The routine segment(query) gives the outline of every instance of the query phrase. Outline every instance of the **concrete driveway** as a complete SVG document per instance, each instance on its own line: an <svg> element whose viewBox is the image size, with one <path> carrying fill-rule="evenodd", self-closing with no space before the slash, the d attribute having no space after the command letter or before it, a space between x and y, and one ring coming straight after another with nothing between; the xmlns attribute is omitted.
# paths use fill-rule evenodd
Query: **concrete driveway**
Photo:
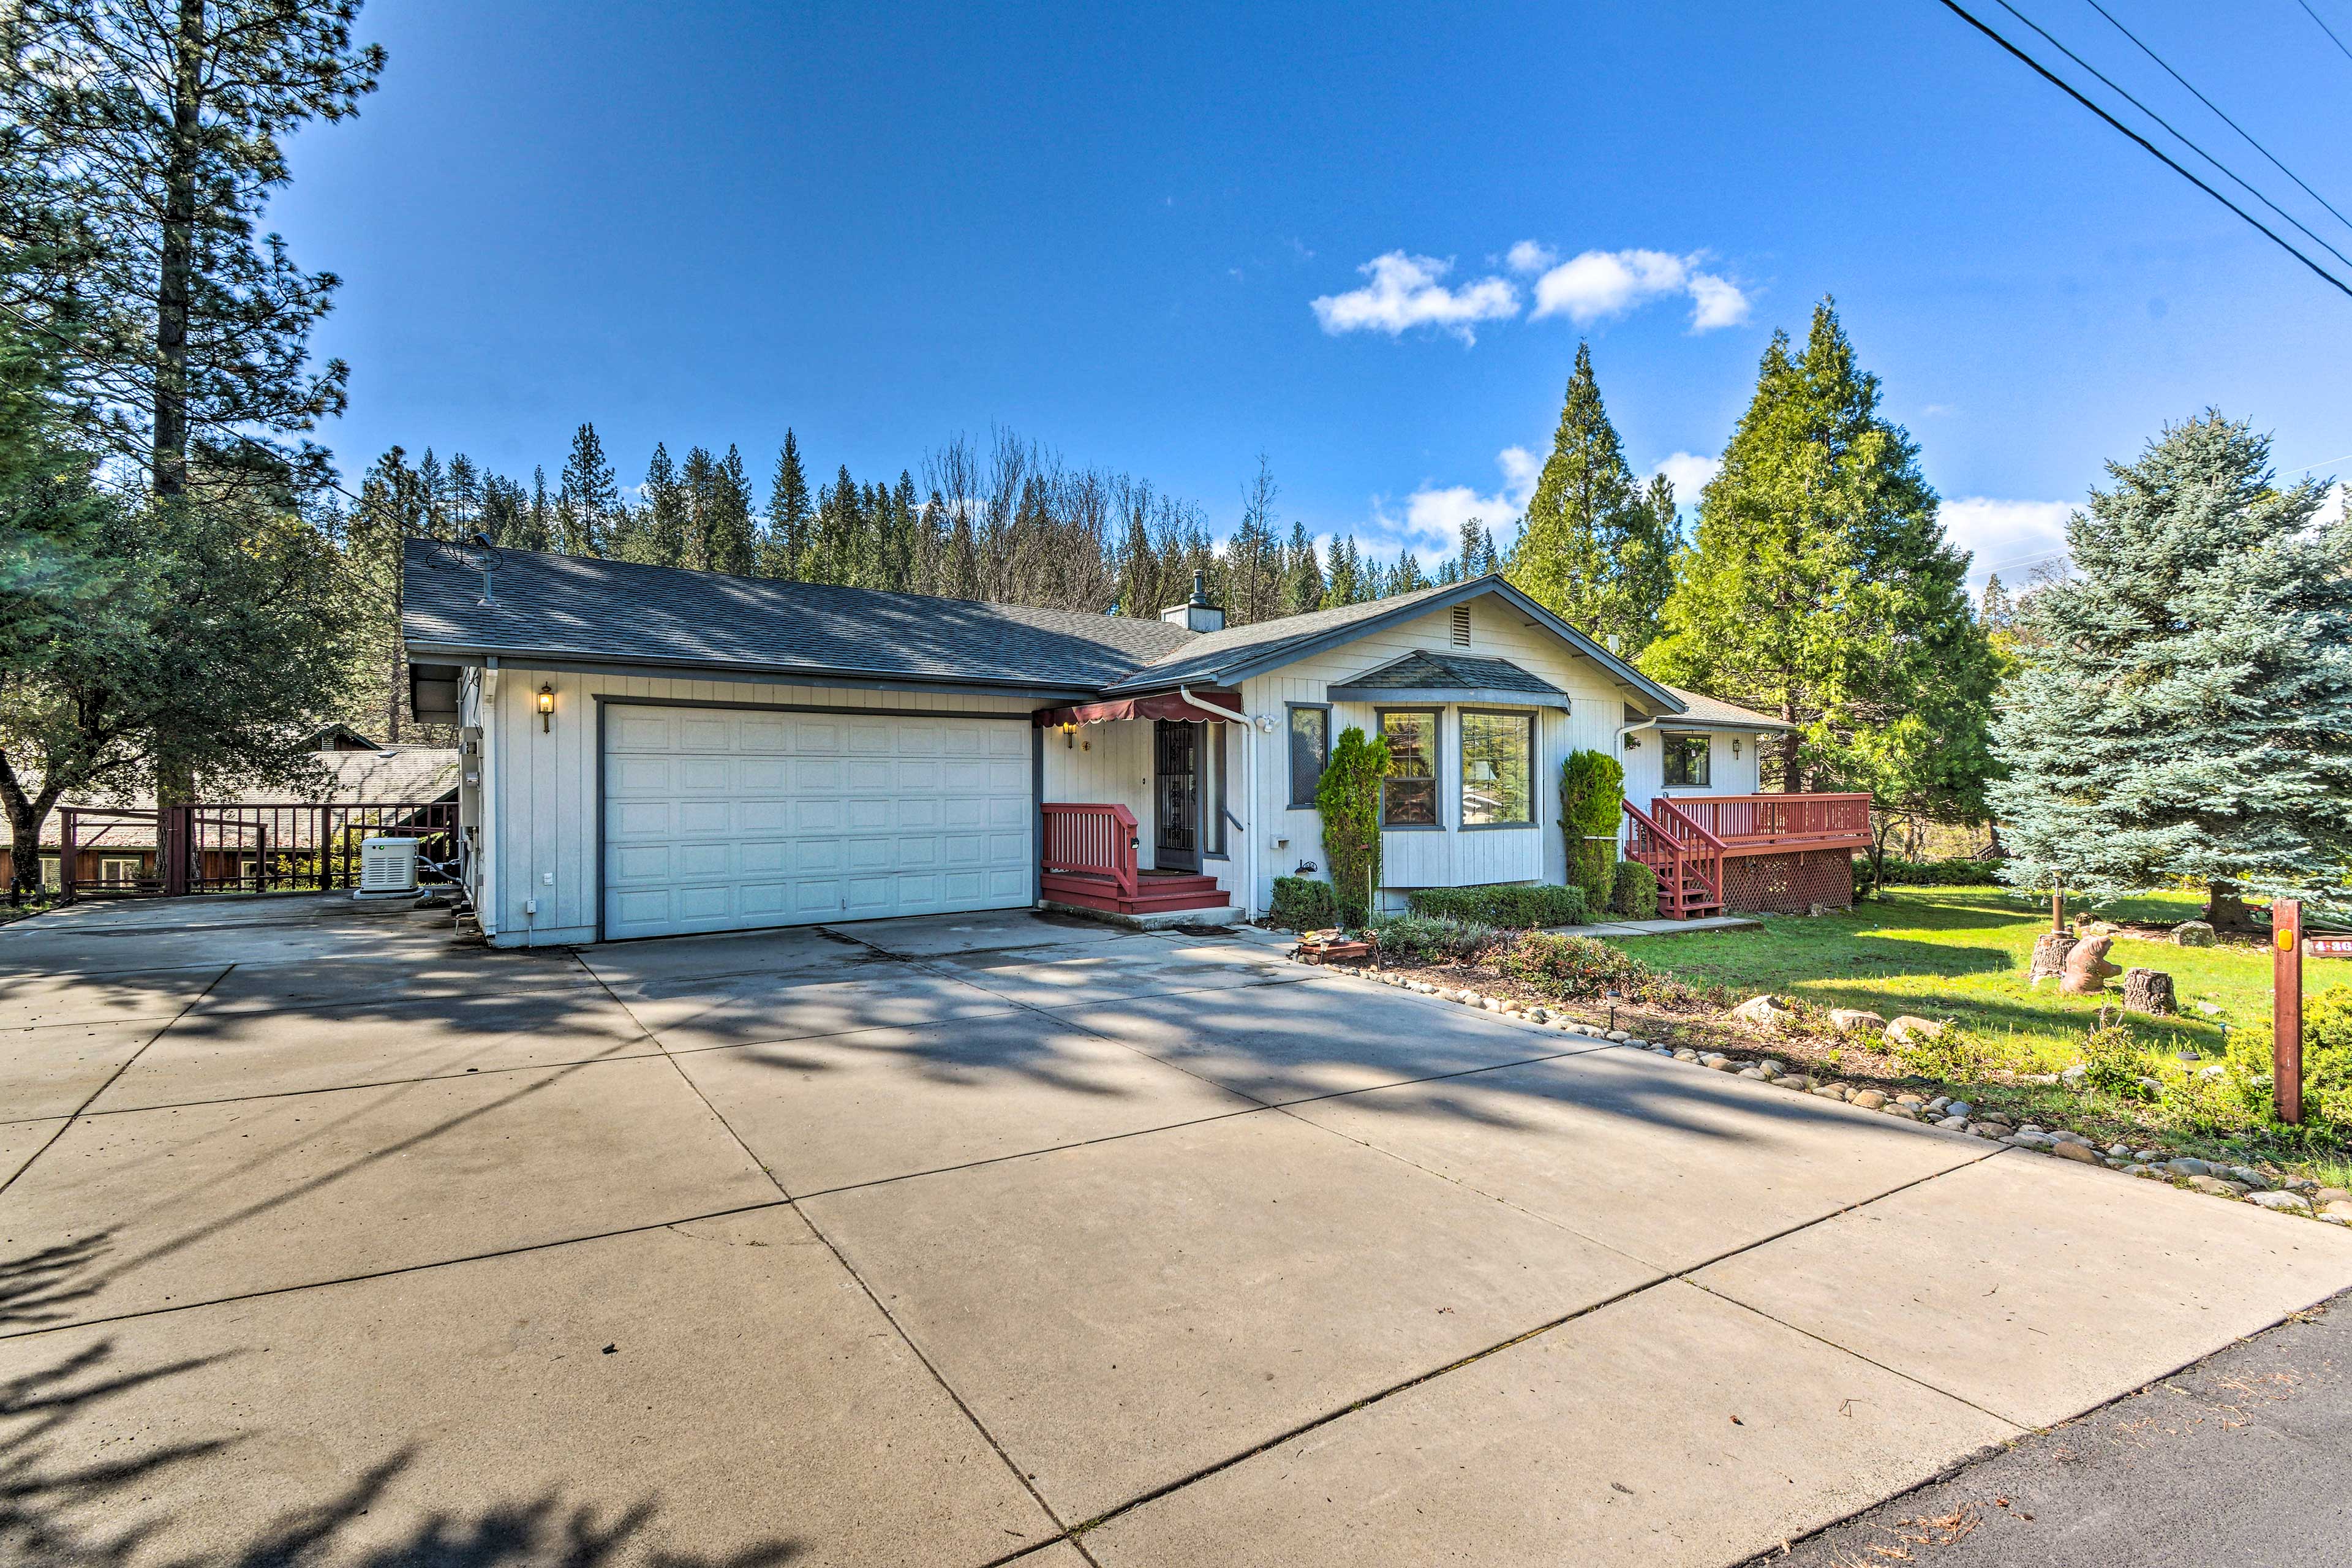
<svg viewBox="0 0 2352 1568"><path fill-rule="evenodd" d="M106 905L0 929L0 1558L53 1563L869 1564L1728 1563L1854 1511L1982 1448L2084 1410L2352 1285L2352 1234L2017 1152L1286 963L1255 935L1140 935L1024 913L516 954L455 947L431 917L296 900Z"/></svg>

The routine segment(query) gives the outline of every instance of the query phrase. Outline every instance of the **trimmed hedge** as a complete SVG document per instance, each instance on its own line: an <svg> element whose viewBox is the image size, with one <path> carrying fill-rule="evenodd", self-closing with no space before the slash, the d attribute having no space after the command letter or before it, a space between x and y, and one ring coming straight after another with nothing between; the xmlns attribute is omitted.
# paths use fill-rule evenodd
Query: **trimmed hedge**
<svg viewBox="0 0 2352 1568"><path fill-rule="evenodd" d="M1406 916L1382 918L1374 924L1380 945L1380 955L1386 960L1433 963L1479 961L1508 944L1513 935L1483 924L1445 918Z"/></svg>
<svg viewBox="0 0 2352 1568"><path fill-rule="evenodd" d="M1301 931L1327 929L1340 924L1333 887L1324 880L1301 877L1278 877L1274 879L1272 901L1269 911L1269 921L1277 928Z"/></svg>
<svg viewBox="0 0 2352 1568"><path fill-rule="evenodd" d="M1658 882L1654 868L1640 861L1624 860L1616 865L1611 906L1613 912L1631 919L1642 920L1655 919L1658 913Z"/></svg>
<svg viewBox="0 0 2352 1568"><path fill-rule="evenodd" d="M1507 930L1583 924L1590 911L1583 889L1543 884L1497 884L1474 887L1419 889L1408 893L1408 912L1418 917L1452 920Z"/></svg>
<svg viewBox="0 0 2352 1568"><path fill-rule="evenodd" d="M2002 861L1952 858L1929 861L1910 861L1890 857L1885 860L1883 883L1886 886L2003 886L1999 874ZM1860 854L1853 860L1854 887L1857 894L1869 887L1872 880L1869 857Z"/></svg>

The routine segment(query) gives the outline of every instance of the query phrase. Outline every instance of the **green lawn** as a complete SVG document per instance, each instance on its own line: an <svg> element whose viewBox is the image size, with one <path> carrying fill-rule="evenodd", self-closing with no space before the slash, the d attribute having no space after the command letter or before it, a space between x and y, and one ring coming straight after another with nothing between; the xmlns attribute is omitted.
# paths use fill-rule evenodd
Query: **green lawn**
<svg viewBox="0 0 2352 1568"><path fill-rule="evenodd" d="M2029 990L2024 976L2033 941L2049 924L2048 908L1992 888L1918 888L1890 890L1883 899L1822 917L1766 917L1764 929L1617 940L1614 943L1659 971L1746 995L1766 991L1831 1006L1865 1007L1890 1018L1903 1013L1958 1021L2017 1070L2055 1070L2074 1061L2102 1002L2059 995L2054 981ZM2214 1057L2223 1051L2222 1026L2268 1034L2271 963L2268 947L2245 941L2202 950L2121 936L2108 956L2120 966L2163 969L2174 976L2183 1016L2172 1019L2128 1018L2146 1045L2169 1052L2191 1047ZM2202 901L2193 894L2156 893L2068 911L2074 917L2172 923L2193 917ZM2306 994L2352 984L2352 960L2306 961Z"/></svg>

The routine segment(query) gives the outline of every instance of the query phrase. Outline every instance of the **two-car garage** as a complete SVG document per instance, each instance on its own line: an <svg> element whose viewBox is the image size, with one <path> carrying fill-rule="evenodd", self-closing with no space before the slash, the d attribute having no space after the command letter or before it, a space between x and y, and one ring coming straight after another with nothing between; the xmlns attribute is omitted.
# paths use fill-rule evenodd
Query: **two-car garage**
<svg viewBox="0 0 2352 1568"><path fill-rule="evenodd" d="M1034 803L1030 725L1022 719L938 713L887 713L605 701L600 721L602 937L608 940L1022 907L1033 902Z"/></svg>

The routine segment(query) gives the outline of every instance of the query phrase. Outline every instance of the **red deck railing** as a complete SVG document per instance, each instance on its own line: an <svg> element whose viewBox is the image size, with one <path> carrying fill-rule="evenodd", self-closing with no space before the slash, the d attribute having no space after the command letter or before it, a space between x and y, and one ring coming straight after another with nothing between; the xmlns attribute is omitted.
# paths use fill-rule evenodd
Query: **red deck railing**
<svg viewBox="0 0 2352 1568"><path fill-rule="evenodd" d="M1139 880L1138 819L1124 805L1102 804L1045 803L1045 858L1042 870L1046 874L1102 879L1113 884L1118 896L1131 900L1137 896Z"/></svg>
<svg viewBox="0 0 2352 1568"><path fill-rule="evenodd" d="M1650 866L1658 878L1660 914L1677 920L1721 910L1723 844L1666 802L1653 803L1664 808L1658 816L1647 814L1629 800L1621 803L1629 825L1626 849L1628 858Z"/></svg>
<svg viewBox="0 0 2352 1568"><path fill-rule="evenodd" d="M1733 851L1759 845L1792 848L1868 845L1872 795L1866 793L1844 794L1779 794L1662 798L1653 801L1653 816L1674 810Z"/></svg>

